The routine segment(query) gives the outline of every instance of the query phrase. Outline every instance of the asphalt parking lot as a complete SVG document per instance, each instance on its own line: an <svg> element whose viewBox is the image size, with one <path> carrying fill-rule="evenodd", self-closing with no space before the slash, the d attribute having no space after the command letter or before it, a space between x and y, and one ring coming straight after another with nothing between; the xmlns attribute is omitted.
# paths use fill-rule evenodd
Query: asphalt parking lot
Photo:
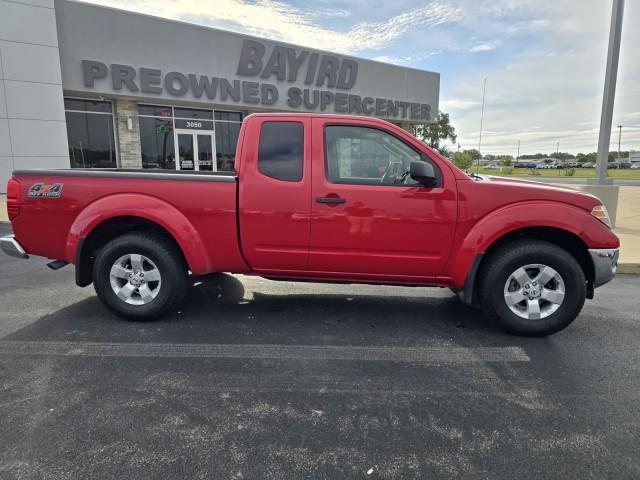
<svg viewBox="0 0 640 480"><path fill-rule="evenodd" d="M50 272L44 259L16 260L0 254L0 479L137 478L213 478L217 479L378 478L640 478L640 276L619 276L587 303L579 319L564 332L542 340L504 336L476 311L462 306L447 289L281 283L241 276L217 275L197 280L182 311L159 322L138 324L121 321L107 312L90 289L74 287L72 267ZM0 224L0 235L9 232L9 226Z"/></svg>

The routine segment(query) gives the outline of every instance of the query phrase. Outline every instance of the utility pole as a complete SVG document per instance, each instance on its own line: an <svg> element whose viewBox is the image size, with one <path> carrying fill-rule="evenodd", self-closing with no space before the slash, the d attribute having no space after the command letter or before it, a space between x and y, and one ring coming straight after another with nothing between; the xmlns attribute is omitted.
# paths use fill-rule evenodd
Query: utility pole
<svg viewBox="0 0 640 480"><path fill-rule="evenodd" d="M598 152L596 169L597 171L597 177L594 183L598 185L610 185L613 183L611 179L607 179L607 168L615 94L621 39L621 35L624 7L624 0L613 0L609 39L606 68L599 136L598 145Z"/></svg>
<svg viewBox="0 0 640 480"><path fill-rule="evenodd" d="M518 140L517 152L516 161L516 167L519 163L519 159L520 145L520 140Z"/></svg>
<svg viewBox="0 0 640 480"><path fill-rule="evenodd" d="M481 153L481 143L482 139L483 121L485 101L486 83L486 78L484 78L483 85L482 107L481 110L480 131L479 136L479 143L478 150L480 155L479 156L476 167L476 175L479 171L480 160L482 156Z"/></svg>
<svg viewBox="0 0 640 480"><path fill-rule="evenodd" d="M618 161L620 161L621 155L621 136L623 125L618 125L617 128L619 128L619 133L618 152Z"/></svg>

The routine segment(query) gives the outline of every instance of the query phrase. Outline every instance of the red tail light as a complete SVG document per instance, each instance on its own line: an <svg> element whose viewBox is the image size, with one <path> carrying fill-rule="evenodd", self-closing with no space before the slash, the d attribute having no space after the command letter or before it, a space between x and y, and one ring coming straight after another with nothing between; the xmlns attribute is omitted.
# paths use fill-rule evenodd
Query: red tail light
<svg viewBox="0 0 640 480"><path fill-rule="evenodd" d="M8 216L10 221L14 219L18 216L20 208L20 183L14 178L10 178L7 185L7 208Z"/></svg>

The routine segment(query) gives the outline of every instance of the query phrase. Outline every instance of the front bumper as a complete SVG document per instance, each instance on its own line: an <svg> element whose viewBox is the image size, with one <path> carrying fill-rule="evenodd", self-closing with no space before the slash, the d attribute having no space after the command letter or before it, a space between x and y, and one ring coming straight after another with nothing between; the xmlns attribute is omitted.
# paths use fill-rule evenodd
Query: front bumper
<svg viewBox="0 0 640 480"><path fill-rule="evenodd" d="M605 284L612 280L616 273L619 254L619 249L589 249L589 253L593 262L595 275L594 280L594 289Z"/></svg>
<svg viewBox="0 0 640 480"><path fill-rule="evenodd" d="M0 249L8 255L19 258L27 259L29 256L25 251L21 245L16 240L14 235L8 235L6 236L0 237Z"/></svg>

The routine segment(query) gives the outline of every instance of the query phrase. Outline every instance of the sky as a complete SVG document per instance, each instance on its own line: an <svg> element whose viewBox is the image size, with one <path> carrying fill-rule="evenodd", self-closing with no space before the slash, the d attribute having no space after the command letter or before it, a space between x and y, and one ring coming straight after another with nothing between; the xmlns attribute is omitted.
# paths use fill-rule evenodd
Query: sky
<svg viewBox="0 0 640 480"><path fill-rule="evenodd" d="M258 36L324 50L441 73L440 110L450 114L461 148L478 148L480 128L483 79L487 79L481 150L483 154L515 154L520 140L520 154L545 153L560 151L575 153L596 151L597 147L612 0L454 0L448 1L386 0L252 0L89 0L94 3ZM617 150L619 130L614 126L622 124L622 150L640 150L640 1L626 1L611 145L611 150Z"/></svg>

